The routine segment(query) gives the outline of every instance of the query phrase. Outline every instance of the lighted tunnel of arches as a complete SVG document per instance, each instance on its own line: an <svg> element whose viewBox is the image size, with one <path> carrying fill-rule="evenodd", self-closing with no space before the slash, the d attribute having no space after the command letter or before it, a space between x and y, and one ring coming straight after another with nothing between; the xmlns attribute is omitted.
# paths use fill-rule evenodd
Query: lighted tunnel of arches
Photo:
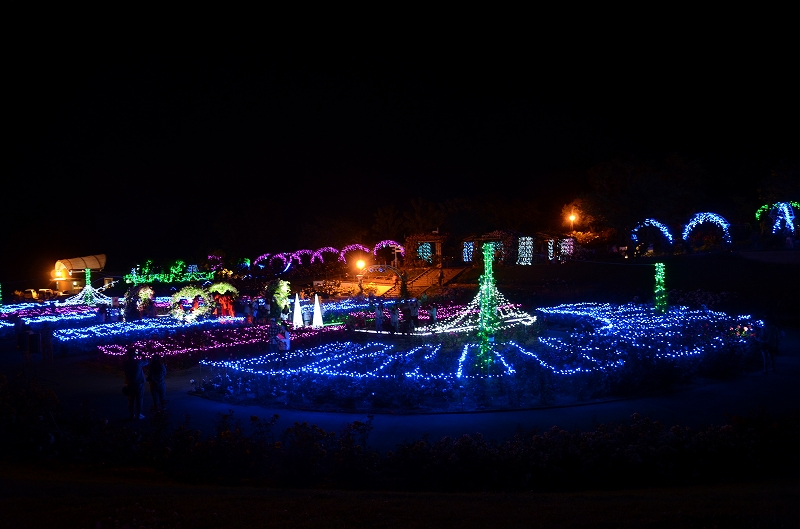
<svg viewBox="0 0 800 529"><path fill-rule="evenodd" d="M303 249L293 252L289 252L273 254L266 253L259 256L252 262L254 266L264 267L263 263L267 263L271 268L276 261L280 261L283 271L288 270L294 262L298 265L309 264L313 264L317 262L324 263L324 254L331 254L335 255L338 261L345 263L347 262L347 254L354 252L370 253L377 256L378 251L386 247L390 247L397 248L401 255L405 256L405 248L398 243L392 240L383 240L370 249L369 247L357 243L348 245L340 250L330 246L321 248L314 251L307 249ZM307 263L302 262L305 256Z"/></svg>

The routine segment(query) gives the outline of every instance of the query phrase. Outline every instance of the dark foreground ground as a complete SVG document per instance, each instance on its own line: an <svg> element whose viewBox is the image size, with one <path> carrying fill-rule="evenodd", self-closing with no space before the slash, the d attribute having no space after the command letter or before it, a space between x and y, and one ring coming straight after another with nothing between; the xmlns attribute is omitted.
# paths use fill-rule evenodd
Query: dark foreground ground
<svg viewBox="0 0 800 529"><path fill-rule="evenodd" d="M106 469L92 472L79 469L47 469L4 464L0 471L0 526L5 527L275 527L796 527L800 516L800 478L672 488L573 493L485 493L465 494L283 489L189 485L169 482L164 477L138 469ZM382 451L396 443L429 434L433 437L481 431L486 437L502 438L518 427L546 429L556 424L565 428L587 428L599 422L622 421L635 412L672 424L721 424L730 414L746 414L760 410L778 414L797 409L800 398L800 333L795 305L798 265L765 263L728 255L714 259L697 256L667 266L667 288L686 292L700 289L709 294L731 293L717 298L720 311L752 308L753 312L780 308L786 337L776 376L748 375L739 379L684 389L673 394L593 405L492 414L471 414L425 417L376 417L372 448ZM534 267L526 274L498 274L498 286L512 296L526 296L535 304L583 301L630 301L630 296L648 296L652 287L652 267L628 267L610 264L572 263L550 267ZM13 349L4 345L2 369L9 376L23 369L36 369L38 376L56 390L65 406L76 406L88 400L111 421L124 421L125 401L119 393L121 374L97 370L79 359L56 359L52 364L26 365ZM168 388L176 416L191 414L193 426L208 432L225 406L187 395L188 380L196 374L190 371L170 374ZM328 430L365 417L342 414L290 414L281 410L283 423L304 419ZM266 418L275 410L234 410L243 417L255 412Z"/></svg>
<svg viewBox="0 0 800 529"><path fill-rule="evenodd" d="M681 528L796 527L800 516L800 484L797 480L664 489L548 494L481 494L407 493L372 491L296 490L194 486L168 483L156 476L145 476L138 472L107 473L102 476L82 473L55 473L25 468L5 468L2 473L2 524L7 529L40 527L109 528L115 527L178 528L256 527L329 528L430 528L434 527L561 528Z"/></svg>

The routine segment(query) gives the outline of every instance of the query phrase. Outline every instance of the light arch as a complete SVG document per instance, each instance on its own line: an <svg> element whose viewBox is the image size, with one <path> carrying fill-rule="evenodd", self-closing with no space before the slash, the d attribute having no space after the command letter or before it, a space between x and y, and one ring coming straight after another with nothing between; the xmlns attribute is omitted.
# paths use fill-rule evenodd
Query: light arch
<svg viewBox="0 0 800 529"><path fill-rule="evenodd" d="M631 239L634 243L638 242L637 234L640 228L648 226L652 226L658 228L671 244L673 243L673 236L669 230L665 225L654 219L647 218L636 226L631 232Z"/></svg>
<svg viewBox="0 0 800 529"><path fill-rule="evenodd" d="M723 238L729 245L731 241L729 230L730 223L721 216L710 212L696 213L685 226L682 235L683 240L687 242L691 231L699 225L705 223L710 223L715 224L723 230Z"/></svg>

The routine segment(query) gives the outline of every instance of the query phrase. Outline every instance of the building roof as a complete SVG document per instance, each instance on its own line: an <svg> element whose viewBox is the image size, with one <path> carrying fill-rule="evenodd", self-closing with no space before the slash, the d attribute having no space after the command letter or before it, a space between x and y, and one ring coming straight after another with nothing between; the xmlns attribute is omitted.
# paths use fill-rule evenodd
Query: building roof
<svg viewBox="0 0 800 529"><path fill-rule="evenodd" d="M69 272L76 271L82 271L88 268L89 269L95 271L100 271L105 267L106 261L106 254L97 254L88 256L65 259L61 259L56 262L54 269L57 273L60 270L65 270Z"/></svg>

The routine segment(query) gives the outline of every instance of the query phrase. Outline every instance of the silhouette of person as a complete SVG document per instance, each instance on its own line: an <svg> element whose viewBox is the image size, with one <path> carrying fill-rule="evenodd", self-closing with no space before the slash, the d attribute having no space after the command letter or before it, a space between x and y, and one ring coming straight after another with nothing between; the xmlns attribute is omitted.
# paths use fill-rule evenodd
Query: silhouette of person
<svg viewBox="0 0 800 529"><path fill-rule="evenodd" d="M763 362L763 373L775 372L775 357L778 353L778 349L781 332L775 324L772 316L768 316L764 318L764 323L759 330L756 340L759 342L759 346Z"/></svg>
<svg viewBox="0 0 800 529"><path fill-rule="evenodd" d="M396 305L392 307L390 314L392 333L399 333L399 310Z"/></svg>
<svg viewBox="0 0 800 529"><path fill-rule="evenodd" d="M147 380L149 383L151 396L153 400L153 407L156 412L163 411L166 409L165 395L166 391L165 382L166 368L160 355L155 354L150 362Z"/></svg>
<svg viewBox="0 0 800 529"><path fill-rule="evenodd" d="M267 333L269 341L269 348L271 353L276 354L279 352L279 340L278 335L280 332L280 328L277 324L275 317L271 317L268 324Z"/></svg>
<svg viewBox="0 0 800 529"><path fill-rule="evenodd" d="M144 359L133 350L127 352L127 357L123 364L123 368L127 390L128 404L129 415L130 419L144 419L145 417L141 412L143 403L145 376L142 367L148 364L148 360Z"/></svg>
<svg viewBox="0 0 800 529"><path fill-rule="evenodd" d="M383 320L384 316L383 309L383 304L381 301L376 309L375 316L375 325L377 333L381 333L383 328Z"/></svg>

